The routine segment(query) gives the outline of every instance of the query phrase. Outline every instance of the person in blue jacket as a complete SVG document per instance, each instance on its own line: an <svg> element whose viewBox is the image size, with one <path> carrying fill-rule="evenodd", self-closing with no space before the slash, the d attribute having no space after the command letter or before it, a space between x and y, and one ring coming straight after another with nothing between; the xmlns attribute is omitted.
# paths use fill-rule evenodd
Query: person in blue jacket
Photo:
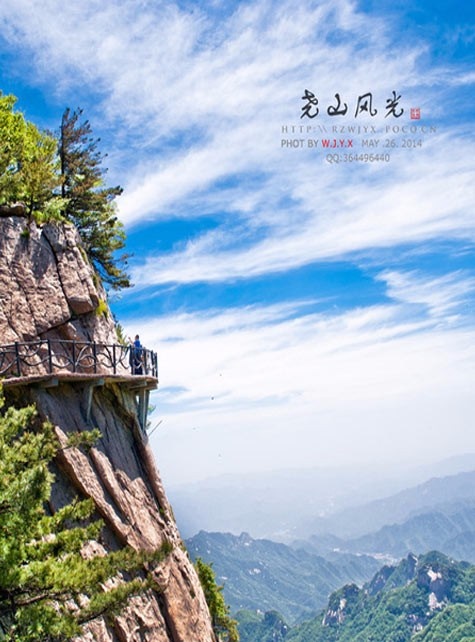
<svg viewBox="0 0 475 642"><path fill-rule="evenodd" d="M134 342L129 336L129 340L131 344L130 353L130 362L132 373L133 374L139 375L143 374L143 348L138 333L135 337Z"/></svg>

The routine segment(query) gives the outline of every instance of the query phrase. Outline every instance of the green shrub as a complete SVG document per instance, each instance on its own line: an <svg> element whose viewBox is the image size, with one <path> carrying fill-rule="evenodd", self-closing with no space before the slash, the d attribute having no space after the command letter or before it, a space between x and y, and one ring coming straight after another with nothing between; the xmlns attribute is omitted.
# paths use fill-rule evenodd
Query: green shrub
<svg viewBox="0 0 475 642"><path fill-rule="evenodd" d="M237 627L237 622L230 617L229 612L229 608L226 604L222 593L223 587L217 585L213 568L198 557L195 564L198 575L212 619L214 630L219 640L225 642L239 642L239 635Z"/></svg>

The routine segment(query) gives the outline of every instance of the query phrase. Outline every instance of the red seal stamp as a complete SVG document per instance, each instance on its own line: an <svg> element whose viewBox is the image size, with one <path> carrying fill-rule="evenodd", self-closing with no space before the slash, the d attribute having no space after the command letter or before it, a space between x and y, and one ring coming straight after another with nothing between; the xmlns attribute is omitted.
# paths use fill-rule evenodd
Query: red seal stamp
<svg viewBox="0 0 475 642"><path fill-rule="evenodd" d="M420 108L411 108L410 111L410 116L411 120L419 120L421 116Z"/></svg>

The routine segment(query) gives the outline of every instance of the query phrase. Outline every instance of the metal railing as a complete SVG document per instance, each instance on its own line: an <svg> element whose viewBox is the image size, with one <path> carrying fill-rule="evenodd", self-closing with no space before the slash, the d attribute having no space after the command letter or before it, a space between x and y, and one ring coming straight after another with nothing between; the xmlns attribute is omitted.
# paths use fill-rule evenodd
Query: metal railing
<svg viewBox="0 0 475 642"><path fill-rule="evenodd" d="M5 378L70 373L108 375L145 375L158 378L157 354L151 350L118 344L103 344L92 342L47 339L28 342L16 342L11 344L0 346L0 376Z"/></svg>

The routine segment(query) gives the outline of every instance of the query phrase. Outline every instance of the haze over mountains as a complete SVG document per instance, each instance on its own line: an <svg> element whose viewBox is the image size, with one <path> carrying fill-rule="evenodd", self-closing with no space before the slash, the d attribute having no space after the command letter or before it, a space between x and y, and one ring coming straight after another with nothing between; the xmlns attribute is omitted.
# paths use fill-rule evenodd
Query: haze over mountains
<svg viewBox="0 0 475 642"><path fill-rule="evenodd" d="M332 533L341 537L350 538L358 537L387 525L401 523L412 517L436 510L444 513L453 511L457 504L465 505L471 501L475 502L475 471L460 473L444 477L433 478L423 483L399 492L399 493L361 505L349 507L328 516L305 520L303 530L315 534Z"/></svg>
<svg viewBox="0 0 475 642"><path fill-rule="evenodd" d="M432 550L438 550L455 558L475 563L475 502L471 499L465 502L461 500L453 504L440 505L414 516L401 523L388 524L379 529L356 538L344 539L331 535L313 535L307 540L293 542L293 547L310 551L317 554L327 556L331 553L339 552L370 555L380 559L397 560L411 552L422 553Z"/></svg>
<svg viewBox="0 0 475 642"><path fill-rule="evenodd" d="M208 533L203 531L186 541L187 548L193 559L200 557L213 565L219 583L224 585L224 595L233 612L243 609L264 611L278 610L289 625L307 617L323 607L330 592L349 582L360 585L371 578L384 562L396 563L409 554L423 555L432 550L437 550L456 559L475 563L475 501L460 502L451 508L447 505L445 511L429 511L411 518L401 524L386 525L382 529L354 539L344 540L332 535L315 535L307 540L296 541L290 546L264 539L254 539L244 532L239 537L228 533Z"/></svg>
<svg viewBox="0 0 475 642"><path fill-rule="evenodd" d="M436 550L454 559L475 563L475 470L460 472L461 468L472 465L473 460L471 456L441 463L435 469L440 473L454 473L431 478L396 493L357 505L348 505L350 495L346 488L352 478L350 474L340 481L332 470L326 475L321 471L303 471L292 479L288 470L278 478L278 484L268 488L272 502L264 503L264 485L258 488L259 494L251 494L246 514L244 509L247 497L237 492L230 501L232 510L216 511L214 519L223 523L242 514L257 531L268 513L277 517L276 488L282 490L280 509L282 520L273 524L281 528L275 533L285 539L296 533L302 534L287 543L277 543L270 538L255 539L245 532L238 536L230 533L202 531L186 541L190 555L212 563L219 583L224 585L224 594L234 614L244 608L247 614L238 616L241 632L247 642L279 640L287 636L290 627L314 614L324 606L330 592L350 582L359 586L370 579L375 571L386 563L396 564L409 555L423 555ZM355 497L376 494L396 483L388 476L380 485L369 487L370 471L355 482ZM302 499L285 514L291 499L304 480L314 483L318 478L321 485L312 495L313 488L301 485ZM319 625L312 625L311 633L303 633L302 641L312 640ZM253 516L251 510L257 510L259 496L262 503L259 514ZM315 512L326 501L327 511ZM285 493L284 478L292 483ZM424 472L412 471L413 479ZM213 518L205 512L202 521ZM223 500L214 492L214 500Z"/></svg>
<svg viewBox="0 0 475 642"><path fill-rule="evenodd" d="M249 475L226 475L179 487L170 487L169 494L182 535L187 539L201 530L227 532L237 535L246 531L254 538L263 537L288 543L318 534L330 533L342 538L355 538L393 523L402 522L418 514L462 500L465 504L471 497L475 500L475 454L470 454L423 466L385 465L348 468L285 470Z"/></svg>

